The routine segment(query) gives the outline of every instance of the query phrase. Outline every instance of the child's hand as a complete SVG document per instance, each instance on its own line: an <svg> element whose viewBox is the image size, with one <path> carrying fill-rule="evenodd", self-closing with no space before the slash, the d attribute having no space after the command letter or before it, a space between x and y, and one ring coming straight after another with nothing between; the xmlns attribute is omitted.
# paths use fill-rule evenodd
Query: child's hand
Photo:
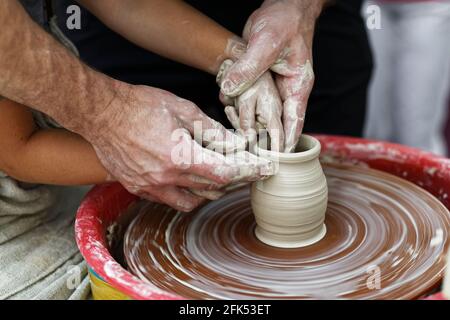
<svg viewBox="0 0 450 320"><path fill-rule="evenodd" d="M244 32L244 40L248 42L247 50L233 65L222 80L221 87L223 94L233 97L238 96L253 84L269 69L274 72L276 81L283 103L283 121L285 141L284 152L290 152L294 150L302 131L308 99L314 84L314 75L312 67L312 46L315 24L317 18L327 0L265 0L261 8L254 12L247 22Z"/></svg>
<svg viewBox="0 0 450 320"><path fill-rule="evenodd" d="M243 133L250 142L255 141L258 130L263 129L267 130L271 139L271 149L275 151L284 151L284 133L283 126L281 121L283 105L277 88L271 74L268 70L249 88L240 95L234 98L230 98L221 94L221 99L225 106L225 113L235 129L242 130ZM227 69L234 63L230 60L226 60L221 67L221 71L218 76L219 85L223 75L226 75Z"/></svg>

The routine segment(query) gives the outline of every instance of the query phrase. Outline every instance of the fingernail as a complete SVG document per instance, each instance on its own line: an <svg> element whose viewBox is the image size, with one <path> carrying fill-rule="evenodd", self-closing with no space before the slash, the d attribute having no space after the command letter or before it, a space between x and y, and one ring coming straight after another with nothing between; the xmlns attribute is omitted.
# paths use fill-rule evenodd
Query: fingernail
<svg viewBox="0 0 450 320"><path fill-rule="evenodd" d="M209 192L205 194L205 197L210 200L217 200L224 196L225 194L225 193L217 191L209 191Z"/></svg>
<svg viewBox="0 0 450 320"><path fill-rule="evenodd" d="M211 191L216 191L222 189L226 186L226 184L222 184L212 183L208 186L207 186L206 190Z"/></svg>
<svg viewBox="0 0 450 320"><path fill-rule="evenodd" d="M193 189L189 191L200 197L210 200L216 200L220 198L225 195L225 193L221 191L211 190L193 190Z"/></svg>
<svg viewBox="0 0 450 320"><path fill-rule="evenodd" d="M179 207L178 211L182 212L187 213L191 212L194 208L192 207Z"/></svg>
<svg viewBox="0 0 450 320"><path fill-rule="evenodd" d="M222 83L221 87L222 93L227 96L231 96L236 89L236 85L230 80L226 80Z"/></svg>
<svg viewBox="0 0 450 320"><path fill-rule="evenodd" d="M197 205L194 201L185 199L178 199L176 203L176 205L179 209L180 211L185 212L189 212L196 208ZM189 191L185 189L180 190L187 195L192 197L192 193Z"/></svg>

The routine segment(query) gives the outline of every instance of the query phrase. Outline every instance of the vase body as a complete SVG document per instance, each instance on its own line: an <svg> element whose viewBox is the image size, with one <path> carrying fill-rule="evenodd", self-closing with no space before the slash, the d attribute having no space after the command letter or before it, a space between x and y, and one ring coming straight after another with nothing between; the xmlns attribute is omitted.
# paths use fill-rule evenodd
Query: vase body
<svg viewBox="0 0 450 320"><path fill-rule="evenodd" d="M286 248L292 248L308 246L322 239L326 233L326 228L324 223L327 206L328 194L326 179L319 161L320 147L320 142L311 136L303 135L300 140L295 153L285 154L259 149L257 152L259 156L272 160L276 166L276 174L267 180L255 182L252 186L251 195L251 202L257 225L255 232L258 239L271 246Z"/></svg>

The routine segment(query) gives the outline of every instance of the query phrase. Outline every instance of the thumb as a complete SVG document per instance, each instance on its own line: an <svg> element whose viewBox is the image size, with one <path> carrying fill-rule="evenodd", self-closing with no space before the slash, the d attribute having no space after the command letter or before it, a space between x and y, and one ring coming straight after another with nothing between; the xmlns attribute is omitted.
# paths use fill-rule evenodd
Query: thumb
<svg viewBox="0 0 450 320"><path fill-rule="evenodd" d="M263 73L265 73L276 62L282 51L281 45L273 45L281 43L275 39L275 33L264 30L259 30L259 32L251 36L248 45L247 51L228 69L223 78L221 85L221 90L224 95L232 97L235 97L241 94L255 83Z"/></svg>

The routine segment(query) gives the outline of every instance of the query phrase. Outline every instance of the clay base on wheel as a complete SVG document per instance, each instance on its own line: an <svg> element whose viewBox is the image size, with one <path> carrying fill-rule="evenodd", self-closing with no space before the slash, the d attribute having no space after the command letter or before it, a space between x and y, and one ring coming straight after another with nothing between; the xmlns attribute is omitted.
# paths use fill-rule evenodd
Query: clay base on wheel
<svg viewBox="0 0 450 320"><path fill-rule="evenodd" d="M448 210L434 197L422 189L404 180L382 172L363 168L328 165L324 167L329 189L329 200L325 223L327 231L323 239L309 246L292 249L275 248L259 241L255 235L255 223L251 208L248 188L240 189L189 214L178 213L168 207L141 201L133 209L137 215L127 230L124 240L124 253L130 272L159 288L186 298L249 299L261 298L278 299L332 299L336 298L367 299L413 299L425 294L438 285L444 268L450 218Z"/></svg>
<svg viewBox="0 0 450 320"><path fill-rule="evenodd" d="M255 235L257 239L268 245L275 247L282 248L299 248L309 246L321 240L325 235L327 230L325 224L323 224L319 231L315 236L311 237L306 240L293 242L293 241L289 242L285 240L278 241L271 236L269 238L265 236L263 231L261 232L260 228L256 225L255 231Z"/></svg>

